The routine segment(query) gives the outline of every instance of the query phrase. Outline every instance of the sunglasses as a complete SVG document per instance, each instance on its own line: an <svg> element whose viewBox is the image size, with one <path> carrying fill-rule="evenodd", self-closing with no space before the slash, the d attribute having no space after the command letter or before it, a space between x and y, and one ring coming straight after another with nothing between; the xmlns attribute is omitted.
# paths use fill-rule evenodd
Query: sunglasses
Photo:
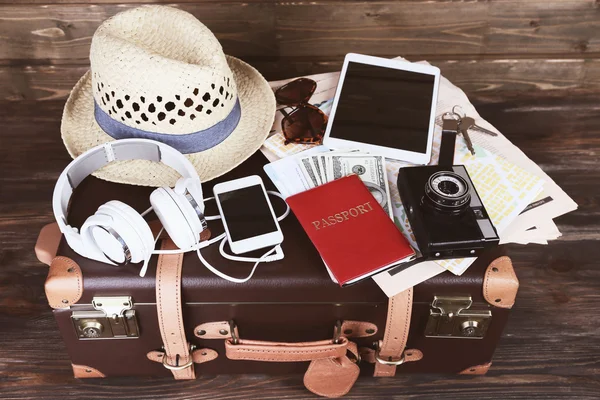
<svg viewBox="0 0 600 400"><path fill-rule="evenodd" d="M282 121L282 131L285 138L285 144L294 143L310 144L311 143L320 143L323 137L326 127L328 118L320 109L308 103L317 86L316 82L307 78L300 78L288 83L276 90L275 95L277 103L286 107L279 109L282 113L284 117ZM289 107L294 108L290 113L284 109Z"/></svg>

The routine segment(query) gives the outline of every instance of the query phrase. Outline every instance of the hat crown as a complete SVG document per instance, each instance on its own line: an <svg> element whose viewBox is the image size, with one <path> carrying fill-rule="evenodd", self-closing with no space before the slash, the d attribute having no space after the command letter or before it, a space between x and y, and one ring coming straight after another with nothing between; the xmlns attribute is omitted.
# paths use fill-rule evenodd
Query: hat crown
<svg viewBox="0 0 600 400"><path fill-rule="evenodd" d="M167 134L187 134L201 131L211 127L227 118L237 101L237 88L221 46L210 30L189 13L171 7L161 6L145 6L122 12L107 20L99 27L94 35L90 52L93 97L98 107L112 119L129 127L145 131Z"/></svg>

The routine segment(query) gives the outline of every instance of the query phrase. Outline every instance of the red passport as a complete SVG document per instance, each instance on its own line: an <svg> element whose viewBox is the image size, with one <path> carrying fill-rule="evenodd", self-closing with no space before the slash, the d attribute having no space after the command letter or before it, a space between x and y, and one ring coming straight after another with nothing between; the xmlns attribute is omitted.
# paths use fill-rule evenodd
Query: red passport
<svg viewBox="0 0 600 400"><path fill-rule="evenodd" d="M414 251L393 222L357 175L351 175L289 197L286 200L323 259L331 274L341 286L352 284L398 264L412 259L415 255Z"/></svg>

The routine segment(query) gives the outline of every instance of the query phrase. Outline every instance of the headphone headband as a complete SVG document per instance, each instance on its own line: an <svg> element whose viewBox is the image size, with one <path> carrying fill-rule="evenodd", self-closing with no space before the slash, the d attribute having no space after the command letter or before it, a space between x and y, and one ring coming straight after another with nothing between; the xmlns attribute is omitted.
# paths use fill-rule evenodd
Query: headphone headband
<svg viewBox="0 0 600 400"><path fill-rule="evenodd" d="M60 175L53 193L53 211L60 229L64 234L67 225L66 216L69 201L75 188L89 175L113 161L120 161L138 159L161 162L177 171L184 178L190 178L198 183L188 185L187 189L194 198L202 199L202 192L199 177L195 169L189 160L177 150L165 144L156 141L145 139L122 139L94 147L84 153L71 162Z"/></svg>

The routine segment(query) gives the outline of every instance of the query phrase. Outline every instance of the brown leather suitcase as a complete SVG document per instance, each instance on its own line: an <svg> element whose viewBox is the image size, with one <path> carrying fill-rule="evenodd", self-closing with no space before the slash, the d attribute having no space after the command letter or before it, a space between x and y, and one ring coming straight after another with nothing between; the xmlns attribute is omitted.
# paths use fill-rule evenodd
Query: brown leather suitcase
<svg viewBox="0 0 600 400"><path fill-rule="evenodd" d="M105 377L143 375L188 378L204 374L258 373L263 374L305 373L305 383L313 392L329 396L338 396L346 392L354 375L383 376L413 372L480 374L486 373L515 299L518 285L510 260L501 246L480 257L461 277L445 272L421 284L390 301L371 279L343 288L331 281L318 254L292 214L282 222L284 260L260 265L253 279L244 284L234 284L214 276L199 261L196 255L154 257L145 278L138 277L139 264L117 268L81 257L60 240L55 224L42 230L36 251L40 260L50 264L46 293L68 350L76 377ZM140 211L148 207L151 188L129 186L106 182L90 177L80 184L73 196L69 219L71 225L80 226L103 202L120 199ZM259 152L242 165L221 178L203 185L207 197L215 183L258 173L269 188L270 182L261 169L267 160ZM220 256L217 244L201 250L209 262L230 275L246 276L251 264L228 261ZM194 352L173 358L174 351L168 346L181 346L177 337L195 348ZM319 361L323 359L349 373L346 379ZM347 379L331 392L321 381ZM219 222L208 225L214 235L223 232ZM272 201L280 215L284 207L281 201ZM214 204L208 203L207 214L217 213ZM157 264L162 265L157 277Z"/></svg>

